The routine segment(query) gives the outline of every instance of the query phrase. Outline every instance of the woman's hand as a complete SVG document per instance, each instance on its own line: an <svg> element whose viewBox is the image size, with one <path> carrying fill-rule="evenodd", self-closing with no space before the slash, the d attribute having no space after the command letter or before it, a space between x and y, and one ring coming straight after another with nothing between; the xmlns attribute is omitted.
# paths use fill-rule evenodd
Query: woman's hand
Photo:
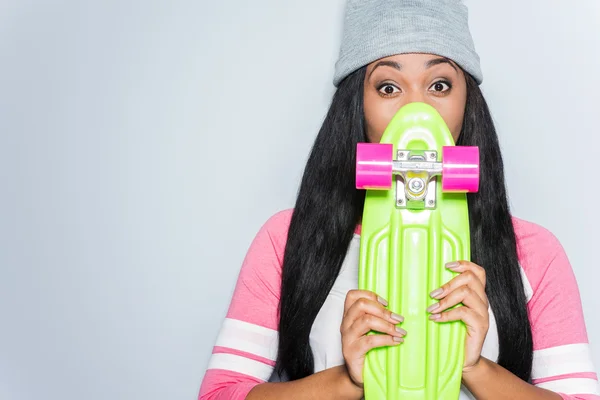
<svg viewBox="0 0 600 400"><path fill-rule="evenodd" d="M363 371L365 356L368 351L377 347L397 345L402 342L406 331L396 325L403 321L402 317L386 309L387 301L370 291L352 290L347 293L345 302L344 313L340 329L342 338L342 350L350 378L356 386L363 389ZM370 331L375 331L382 334L367 335Z"/></svg>
<svg viewBox="0 0 600 400"><path fill-rule="evenodd" d="M485 270L476 264L466 261L461 261L446 264L447 268L460 274L444 285L431 293L431 297L440 300L426 310L431 313L430 319L439 322L462 320L467 327L467 333L465 347L465 358L462 372L466 372L478 364L481 358L481 351L489 326L488 300L485 292L486 278ZM460 303L464 305L448 311L444 311Z"/></svg>

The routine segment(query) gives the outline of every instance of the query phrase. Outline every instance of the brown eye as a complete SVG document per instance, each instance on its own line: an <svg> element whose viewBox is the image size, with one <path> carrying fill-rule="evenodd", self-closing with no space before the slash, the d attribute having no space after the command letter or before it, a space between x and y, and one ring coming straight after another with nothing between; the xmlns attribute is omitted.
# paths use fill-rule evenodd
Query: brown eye
<svg viewBox="0 0 600 400"><path fill-rule="evenodd" d="M449 83L442 81L437 81L439 82L435 82L429 89L435 92L444 92L448 91L451 87Z"/></svg>
<svg viewBox="0 0 600 400"><path fill-rule="evenodd" d="M391 84L385 84L381 86L378 89L380 93L386 96L392 95L400 91L398 88Z"/></svg>

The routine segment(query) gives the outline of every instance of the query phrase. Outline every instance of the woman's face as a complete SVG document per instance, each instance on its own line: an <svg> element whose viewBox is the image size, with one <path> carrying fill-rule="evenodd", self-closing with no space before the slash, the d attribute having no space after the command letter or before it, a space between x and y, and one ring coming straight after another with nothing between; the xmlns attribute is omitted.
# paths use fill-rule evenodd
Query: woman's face
<svg viewBox="0 0 600 400"><path fill-rule="evenodd" d="M465 77L461 68L449 59L429 54L401 54L380 59L368 65L364 83L364 110L366 122L367 135L369 142L379 142L385 129L393 117L402 106L414 102L424 102L434 107L440 114L449 128L455 141L457 141L462 127L467 94Z"/></svg>

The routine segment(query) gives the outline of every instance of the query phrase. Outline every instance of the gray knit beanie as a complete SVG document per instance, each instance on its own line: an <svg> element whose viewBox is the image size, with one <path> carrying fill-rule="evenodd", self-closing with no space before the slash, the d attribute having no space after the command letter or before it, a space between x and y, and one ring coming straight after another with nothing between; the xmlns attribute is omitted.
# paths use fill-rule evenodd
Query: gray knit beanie
<svg viewBox="0 0 600 400"><path fill-rule="evenodd" d="M376 60L393 55L407 53L425 53L439 55L452 60L474 77L478 84L482 83L483 78L477 53L468 27L468 10L461 0L348 0L346 9L341 47L338 60L336 63L333 83L336 87L348 75L358 69Z"/></svg>

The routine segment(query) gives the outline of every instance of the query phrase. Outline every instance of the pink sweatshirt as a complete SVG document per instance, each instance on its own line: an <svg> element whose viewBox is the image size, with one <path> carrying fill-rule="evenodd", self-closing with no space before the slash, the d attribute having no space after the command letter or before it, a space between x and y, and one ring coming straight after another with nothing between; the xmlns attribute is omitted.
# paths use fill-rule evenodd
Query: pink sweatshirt
<svg viewBox="0 0 600 400"><path fill-rule="evenodd" d="M513 217L521 268L534 344L532 375L533 384L558 393L565 399L600 400L598 380L591 357L578 287L568 259L559 241L547 230L534 224ZM269 380L277 357L277 334L278 318L277 311L280 293L283 256L292 210L287 210L274 215L264 224L250 246L242 266L234 294L200 389L199 400L243 400L254 386ZM314 346L315 359L330 360L320 366L315 363L315 369L320 370L343 363L339 338L339 322L334 318L341 318L345 294L358 286L357 272L359 233L354 238L338 279L321 312L329 315L316 319L312 330L320 336L334 338L325 346ZM498 353L496 326L491 313L490 327L482 355L495 360ZM462 387L460 399L467 399L467 390ZM324 323L332 317L335 321L331 324Z"/></svg>

